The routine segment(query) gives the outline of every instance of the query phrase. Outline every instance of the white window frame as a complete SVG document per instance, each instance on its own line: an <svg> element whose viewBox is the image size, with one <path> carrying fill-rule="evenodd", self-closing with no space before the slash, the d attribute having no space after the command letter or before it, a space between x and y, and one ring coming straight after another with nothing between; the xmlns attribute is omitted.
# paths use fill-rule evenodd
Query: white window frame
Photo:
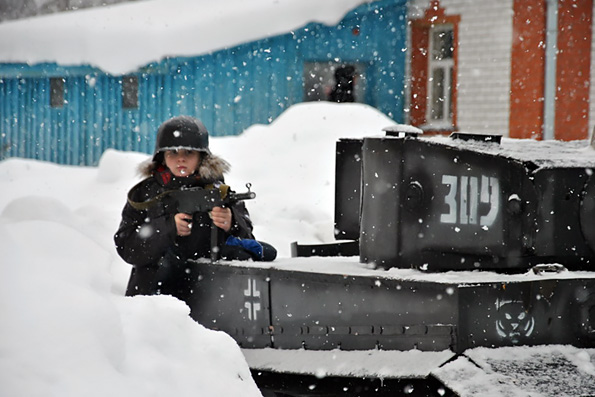
<svg viewBox="0 0 595 397"><path fill-rule="evenodd" d="M453 106L451 102L453 97L453 88L452 84L454 67L454 48L451 52L452 56L448 58L440 59L435 59L434 52L434 35L437 33L450 31L454 33L454 27L449 24L444 24L431 27L429 33L428 64L428 83L427 90L428 94L427 101L426 116L427 124L433 128L444 129L453 128L453 116L452 112ZM434 80L434 71L442 71L444 82L442 87L435 87ZM442 103L441 113L437 115L435 105L436 100ZM438 89L444 88L443 92L434 92ZM453 41L453 46L456 45Z"/></svg>

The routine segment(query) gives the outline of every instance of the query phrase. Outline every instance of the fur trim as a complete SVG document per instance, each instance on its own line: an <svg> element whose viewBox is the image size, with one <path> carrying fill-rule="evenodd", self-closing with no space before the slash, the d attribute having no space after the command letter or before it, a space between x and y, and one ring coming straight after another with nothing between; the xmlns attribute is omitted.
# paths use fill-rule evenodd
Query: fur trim
<svg viewBox="0 0 595 397"><path fill-rule="evenodd" d="M222 180L225 173L229 172L231 165L226 161L220 157L211 154L205 157L201 162L199 169L199 175L201 179L208 180Z"/></svg>
<svg viewBox="0 0 595 397"><path fill-rule="evenodd" d="M202 159L198 172L200 179L211 181L222 180L225 173L229 172L231 168L230 164L225 160L220 157L211 154ZM161 164L150 159L149 159L139 164L138 171L142 177L147 177L153 175L153 174Z"/></svg>
<svg viewBox="0 0 595 397"><path fill-rule="evenodd" d="M153 161L150 158L140 163L137 169L138 174L144 178L146 178L152 175L153 173L157 168L159 164L158 163Z"/></svg>

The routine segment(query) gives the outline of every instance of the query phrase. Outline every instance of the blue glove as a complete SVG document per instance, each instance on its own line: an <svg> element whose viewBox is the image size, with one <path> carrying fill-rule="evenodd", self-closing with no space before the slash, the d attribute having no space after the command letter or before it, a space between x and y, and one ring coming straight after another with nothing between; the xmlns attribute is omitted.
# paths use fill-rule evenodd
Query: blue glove
<svg viewBox="0 0 595 397"><path fill-rule="evenodd" d="M253 256L255 260L259 261L263 260L263 246L257 241L253 239L243 239L233 236L229 236L225 243L226 245L233 246L239 246L246 250Z"/></svg>

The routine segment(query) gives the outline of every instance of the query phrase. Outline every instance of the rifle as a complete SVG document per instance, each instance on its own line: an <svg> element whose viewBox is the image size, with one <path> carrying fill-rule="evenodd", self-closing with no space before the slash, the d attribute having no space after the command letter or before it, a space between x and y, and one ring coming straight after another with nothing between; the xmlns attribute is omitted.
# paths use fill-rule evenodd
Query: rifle
<svg viewBox="0 0 595 397"><path fill-rule="evenodd" d="M228 185L220 184L222 185L204 188L200 187L195 187L178 190L169 190L162 193L150 200L143 202L134 202L129 194L128 201L133 208L140 210L145 210L161 201L169 213L182 213L193 214L199 212L209 212L215 207L229 207L242 200L254 199L257 195L250 190L251 184L247 182L246 187L249 191L242 193L237 193L230 190ZM212 222L211 231L211 258L212 262L216 262L219 258L218 254L217 227Z"/></svg>

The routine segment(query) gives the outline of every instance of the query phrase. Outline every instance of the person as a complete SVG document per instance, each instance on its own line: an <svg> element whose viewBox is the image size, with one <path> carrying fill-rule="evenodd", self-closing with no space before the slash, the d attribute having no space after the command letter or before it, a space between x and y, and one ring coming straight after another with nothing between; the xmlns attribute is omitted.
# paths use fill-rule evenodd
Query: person
<svg viewBox="0 0 595 397"><path fill-rule="evenodd" d="M133 266L126 292L127 296L141 295L168 294L185 300L192 289L186 260L212 257L212 250L216 250L222 259L239 260L274 260L277 252L271 245L254 240L252 223L244 203L239 201L227 207L216 206L209 212L184 213L178 212L176 207L168 198L167 193L190 188L224 189L224 174L230 170L229 163L209 151L209 134L202 122L189 116L178 116L165 121L158 130L153 158L141 166L141 172L145 178L128 192L128 200L122 212L122 219L114 238L118 254L128 263ZM217 245L212 247L212 237L216 238Z"/></svg>
<svg viewBox="0 0 595 397"><path fill-rule="evenodd" d="M336 83L329 95L329 101L341 103L346 102L355 102L354 87L356 79L355 67L351 65L347 65L336 68L334 75Z"/></svg>

